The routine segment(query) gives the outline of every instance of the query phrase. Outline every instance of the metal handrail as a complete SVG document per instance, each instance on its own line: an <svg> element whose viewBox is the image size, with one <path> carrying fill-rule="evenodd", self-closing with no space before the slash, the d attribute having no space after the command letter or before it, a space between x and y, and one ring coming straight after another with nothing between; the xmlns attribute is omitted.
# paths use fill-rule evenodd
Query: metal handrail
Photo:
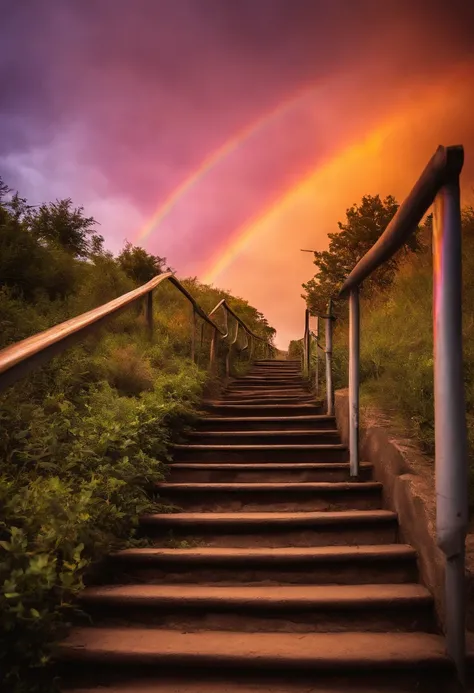
<svg viewBox="0 0 474 693"><path fill-rule="evenodd" d="M463 374L461 277L462 277L460 196L459 179L464 157L462 146L444 147L440 146L380 238L356 265L343 284L338 297L349 296L349 439L351 475L357 477L359 473L359 388L360 320L359 289L362 282L399 250L415 230L433 202L433 287L435 426L436 527L438 546L445 555L445 629L448 654L455 664L460 682L464 685L466 680L465 601L465 545L468 523L468 481L467 436Z"/></svg>
<svg viewBox="0 0 474 693"><path fill-rule="evenodd" d="M243 321L234 311L227 303L226 299L222 299L209 314L209 316L213 315L218 309L222 308L234 318L247 333L247 334L253 338L268 344L268 340L252 332L246 325Z"/></svg>
<svg viewBox="0 0 474 693"><path fill-rule="evenodd" d="M211 345L211 369L214 365L215 355L215 338L217 333L224 337L228 336L202 308L188 291L170 271L157 276L145 284L109 302L0 350L0 391L4 390L38 366L48 361L87 335L96 331L107 321L142 298L146 298L146 314L149 333L153 332L153 312L152 293L163 281L168 281L180 291L191 304L193 311L193 331L196 314L213 329ZM231 311L233 315L251 335L266 342L250 331L242 320ZM192 343L192 354L194 359L194 333ZM267 342L267 347L272 346Z"/></svg>

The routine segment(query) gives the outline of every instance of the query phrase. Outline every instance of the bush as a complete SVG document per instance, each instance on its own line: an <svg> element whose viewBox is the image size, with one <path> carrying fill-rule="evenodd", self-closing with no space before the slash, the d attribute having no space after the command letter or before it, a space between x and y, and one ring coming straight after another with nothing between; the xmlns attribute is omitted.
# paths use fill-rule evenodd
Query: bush
<svg viewBox="0 0 474 693"><path fill-rule="evenodd" d="M166 478L171 442L181 440L195 417L204 388L211 382L207 370L211 330L205 331L202 349L199 343L200 319L196 331L197 365L190 358L192 315L188 301L171 285L160 285L154 295L154 340L149 339L140 301L109 321L106 327L19 382L0 396L0 690L17 693L30 693L55 689L47 666L55 642L61 637L76 609L75 597L82 588L87 570L112 549L134 544L139 514L163 508L158 497L148 493L151 483ZM0 183L0 349L130 291L157 264L166 262L127 245L120 262L103 250L101 238L92 232L93 219L83 218L82 209L73 209L69 200L42 207L37 219L18 197L8 204L1 200L7 188ZM207 312L225 296L253 331L271 338L274 332L261 314L242 300L190 278L185 285ZM217 352L224 358L226 351L220 340Z"/></svg>

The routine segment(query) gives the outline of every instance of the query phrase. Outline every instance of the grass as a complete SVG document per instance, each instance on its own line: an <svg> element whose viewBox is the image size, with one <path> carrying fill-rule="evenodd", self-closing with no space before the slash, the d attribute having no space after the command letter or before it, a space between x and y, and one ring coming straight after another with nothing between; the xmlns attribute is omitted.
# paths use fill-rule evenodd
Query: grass
<svg viewBox="0 0 474 693"><path fill-rule="evenodd" d="M375 300L365 300L361 292L361 356L360 369L362 402L379 408L392 417L398 427L415 440L425 453L434 456L434 403L432 299L432 265L431 248L416 256L401 267L392 286ZM464 376L469 456L469 484L471 511L474 511L474 315L471 307L474 303L474 215L467 209L463 216L464 241L463 258L463 292ZM347 387L348 348L348 329L345 321L336 325L334 355L335 387Z"/></svg>

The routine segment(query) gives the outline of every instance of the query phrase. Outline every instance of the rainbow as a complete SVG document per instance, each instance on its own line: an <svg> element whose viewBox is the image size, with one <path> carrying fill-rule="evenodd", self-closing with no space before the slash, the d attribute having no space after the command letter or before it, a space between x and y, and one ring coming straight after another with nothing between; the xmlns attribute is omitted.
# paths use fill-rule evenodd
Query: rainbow
<svg viewBox="0 0 474 693"><path fill-rule="evenodd" d="M236 149L270 123L274 119L283 115L299 102L315 91L316 85L305 86L270 110L265 113L258 119L243 129L204 159L200 164L171 194L139 231L134 239L134 243L144 241L163 220L180 199L201 179L213 168L226 157L236 150Z"/></svg>
<svg viewBox="0 0 474 693"><path fill-rule="evenodd" d="M407 108L402 109L366 135L337 152L319 166L304 174L297 183L281 196L272 202L269 206L239 228L231 237L226 247L220 249L211 259L209 267L202 276L202 282L212 284L232 263L245 248L249 242L264 226L268 226L275 222L286 209L291 207L302 197L310 194L317 188L318 182L322 183L325 178L336 175L341 166L345 166L358 156L362 154L367 157L379 151L385 140L405 122L410 111L416 111L420 104L418 103ZM446 98L445 85L438 85L425 91L419 100L428 99L429 106L438 105Z"/></svg>

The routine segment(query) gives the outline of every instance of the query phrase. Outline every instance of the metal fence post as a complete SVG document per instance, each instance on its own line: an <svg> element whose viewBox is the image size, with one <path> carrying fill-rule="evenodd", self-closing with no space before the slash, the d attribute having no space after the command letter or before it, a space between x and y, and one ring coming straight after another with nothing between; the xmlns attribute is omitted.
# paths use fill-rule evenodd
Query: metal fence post
<svg viewBox="0 0 474 693"><path fill-rule="evenodd" d="M360 318L359 287L351 289L349 301L349 437L350 459L350 475L356 478L359 474L359 373L360 351Z"/></svg>
<svg viewBox="0 0 474 693"><path fill-rule="evenodd" d="M305 376L309 378L310 370L310 331L309 320L310 316L308 308L305 311L305 320L304 343L304 372Z"/></svg>
<svg viewBox="0 0 474 693"><path fill-rule="evenodd" d="M456 666L460 681L464 684L466 675L465 656L465 614L466 608L465 565L465 543L468 521L468 477L467 440L463 375L462 324L462 299L461 295L462 273L460 205L459 180L457 176L454 181L444 184L435 199L433 213L433 295L435 422L436 512L437 544L446 557L445 574L445 603L447 651Z"/></svg>
<svg viewBox="0 0 474 693"><path fill-rule="evenodd" d="M319 330L320 326L319 321L319 314L316 317L316 335L315 340L316 338L315 361L315 393L317 397L319 393Z"/></svg>
<svg viewBox="0 0 474 693"><path fill-rule="evenodd" d="M326 318L325 340L326 342L325 346L326 364L326 387L327 409L327 414L333 417L334 413L333 384L332 375L332 302L330 298L328 305L328 314Z"/></svg>
<svg viewBox="0 0 474 693"><path fill-rule="evenodd" d="M145 314L149 339L152 340L153 334L153 295L151 290L146 295Z"/></svg>
<svg viewBox="0 0 474 693"><path fill-rule="evenodd" d="M195 339L196 325L196 313L193 305L192 308L192 325L191 330L192 328L191 339L191 358L195 363L196 359Z"/></svg>

